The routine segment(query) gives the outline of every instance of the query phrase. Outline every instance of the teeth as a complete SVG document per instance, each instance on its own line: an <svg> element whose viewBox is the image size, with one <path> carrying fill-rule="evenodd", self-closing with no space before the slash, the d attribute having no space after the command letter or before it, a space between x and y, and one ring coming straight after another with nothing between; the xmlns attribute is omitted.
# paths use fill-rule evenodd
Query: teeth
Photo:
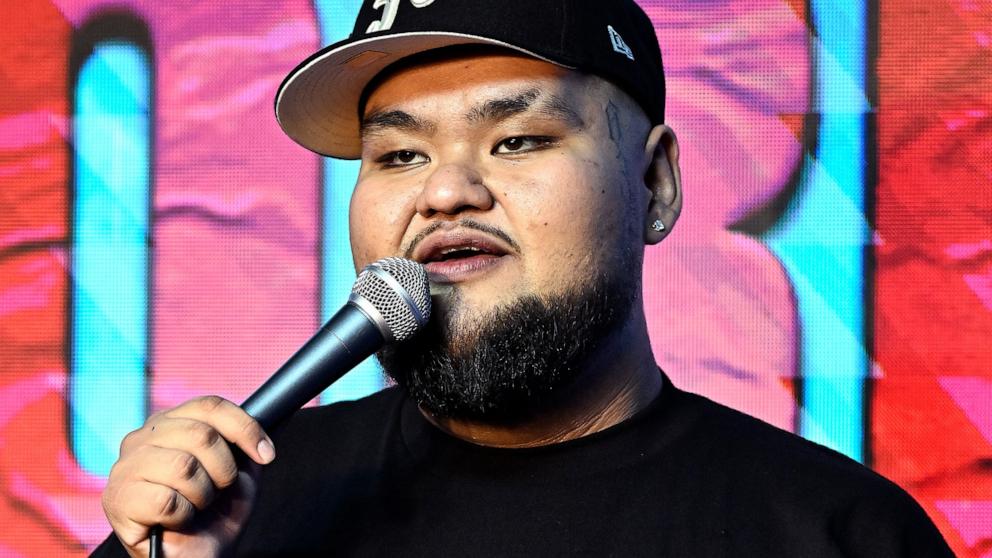
<svg viewBox="0 0 992 558"><path fill-rule="evenodd" d="M464 251L481 252L482 250L476 247L466 246L468 247L454 247L445 249L441 251L441 255L447 255L455 252Z"/></svg>

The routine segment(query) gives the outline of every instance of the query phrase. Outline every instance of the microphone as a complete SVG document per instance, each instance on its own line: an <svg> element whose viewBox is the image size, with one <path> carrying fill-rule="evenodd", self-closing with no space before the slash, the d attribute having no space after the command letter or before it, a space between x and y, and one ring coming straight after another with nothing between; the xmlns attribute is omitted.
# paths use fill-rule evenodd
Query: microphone
<svg viewBox="0 0 992 558"><path fill-rule="evenodd" d="M419 263L403 258L384 258L369 265L359 274L346 304L299 350L241 405L266 431L279 424L327 387L386 344L407 340L425 326L431 315L430 287L425 269ZM149 558L159 558L163 555L162 544L163 528L157 524L151 530L149 537Z"/></svg>
<svg viewBox="0 0 992 558"><path fill-rule="evenodd" d="M266 430L280 423L327 387L384 345L409 339L426 324L431 314L430 286L425 269L418 263L402 258L385 258L369 265L359 274L346 304L294 355L241 405Z"/></svg>

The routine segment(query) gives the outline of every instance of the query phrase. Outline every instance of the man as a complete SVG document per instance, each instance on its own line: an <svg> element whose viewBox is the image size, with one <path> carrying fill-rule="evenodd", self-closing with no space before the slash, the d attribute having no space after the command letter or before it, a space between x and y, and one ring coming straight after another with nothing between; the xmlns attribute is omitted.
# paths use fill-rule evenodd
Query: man
<svg viewBox="0 0 992 558"><path fill-rule="evenodd" d="M643 312L640 275L644 246L660 243L672 229L683 207L676 137L664 123L664 87L660 53L650 21L631 0L392 0L365 3L351 38L316 54L291 73L277 95L277 116L289 136L317 153L363 160L351 207L351 237L356 268L386 256L406 256L426 265L434 291L434 318L426 332L377 356L398 385L364 400L302 411L271 437L233 403L207 396L155 415L125 439L105 491L104 505L114 533L96 554L146 556L151 526L163 525L165 556L276 555L887 556L951 556L949 549L922 510L901 490L845 457L676 388L654 363ZM236 460L231 445L250 458Z"/></svg>

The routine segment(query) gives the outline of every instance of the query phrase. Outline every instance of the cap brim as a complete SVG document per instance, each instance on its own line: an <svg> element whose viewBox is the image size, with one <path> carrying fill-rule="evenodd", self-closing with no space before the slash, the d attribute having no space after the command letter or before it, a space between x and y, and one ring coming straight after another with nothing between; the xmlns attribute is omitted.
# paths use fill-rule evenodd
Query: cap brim
<svg viewBox="0 0 992 558"><path fill-rule="evenodd" d="M358 159L361 155L360 124L358 107L362 93L371 80L390 64L411 55L447 46L477 44L505 47L554 64L561 64L516 46L484 37L444 32L417 32L386 35L354 41L348 40L325 48L304 61L287 76L278 90L275 101L276 118L286 134L299 144L316 153L342 159Z"/></svg>

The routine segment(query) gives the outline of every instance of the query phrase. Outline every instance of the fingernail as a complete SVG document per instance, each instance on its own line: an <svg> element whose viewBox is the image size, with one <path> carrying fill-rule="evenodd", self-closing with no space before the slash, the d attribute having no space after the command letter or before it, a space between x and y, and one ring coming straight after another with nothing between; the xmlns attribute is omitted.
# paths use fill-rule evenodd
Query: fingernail
<svg viewBox="0 0 992 558"><path fill-rule="evenodd" d="M259 455L265 464L270 463L275 457L275 451L272 443L267 437L258 443L257 450Z"/></svg>

